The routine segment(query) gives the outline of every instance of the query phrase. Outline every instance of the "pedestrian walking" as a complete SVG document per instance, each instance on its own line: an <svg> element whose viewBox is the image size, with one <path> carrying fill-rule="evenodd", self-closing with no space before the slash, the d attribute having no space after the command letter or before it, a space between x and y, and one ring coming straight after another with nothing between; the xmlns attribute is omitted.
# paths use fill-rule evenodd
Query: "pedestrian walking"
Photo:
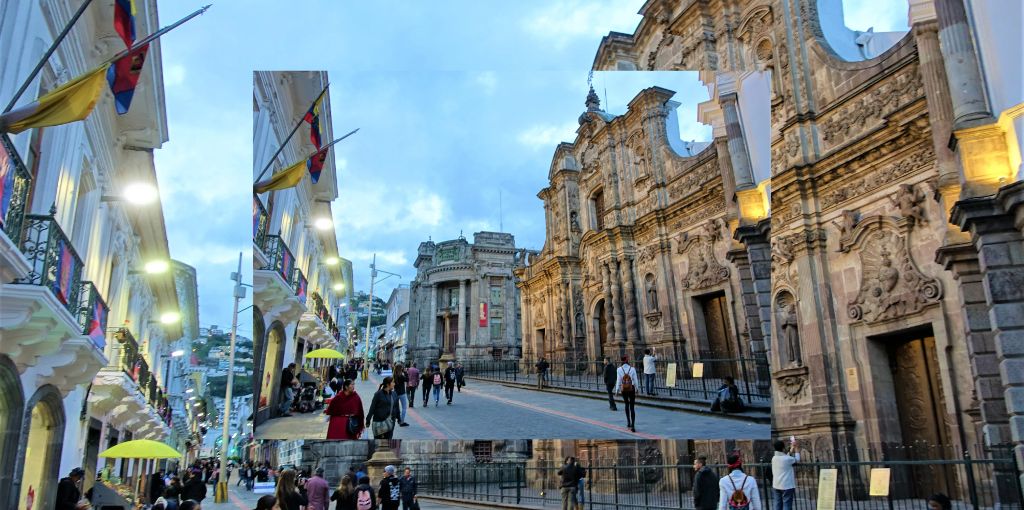
<svg viewBox="0 0 1024 510"><path fill-rule="evenodd" d="M604 359L603 374L603 378L608 396L610 410L617 411L617 408L614 396L614 392L617 378L616 369L617 367L612 363L610 358L606 356Z"/></svg>
<svg viewBox="0 0 1024 510"><path fill-rule="evenodd" d="M407 369L408 384L407 382L408 390L408 400L410 408L414 408L417 395L417 391L420 381L420 372L415 362L413 362L411 367Z"/></svg>
<svg viewBox="0 0 1024 510"><path fill-rule="evenodd" d="M178 476L172 476L164 491L163 495L167 503L167 510L177 510L179 506L182 496L183 487Z"/></svg>
<svg viewBox="0 0 1024 510"><path fill-rule="evenodd" d="M74 468L69 472L68 476L59 480L57 488L56 502L54 506L55 510L75 510L78 503L81 498L81 493L79 484L85 473L82 468Z"/></svg>
<svg viewBox="0 0 1024 510"><path fill-rule="evenodd" d="M573 457L566 457L565 461L561 469L556 473L560 478L561 504L561 510L575 510L576 498L578 490L579 473Z"/></svg>
<svg viewBox="0 0 1024 510"><path fill-rule="evenodd" d="M150 503L155 504L157 498L159 498L163 496L166 486L162 469L158 469L156 473L154 473L150 476L149 487L148 486Z"/></svg>
<svg viewBox="0 0 1024 510"><path fill-rule="evenodd" d="M421 377L422 381L422 395L423 407L427 407L429 402L430 390L433 384L433 373L428 365L427 367L425 367Z"/></svg>
<svg viewBox="0 0 1024 510"><path fill-rule="evenodd" d="M404 366L396 363L394 372L395 388L395 392L398 398L400 407L400 419L398 425L404 427L409 425L406 421L407 412L409 401L407 394L408 388L408 376Z"/></svg>
<svg viewBox="0 0 1024 510"><path fill-rule="evenodd" d="M447 405L451 405L453 400L454 390L457 380L457 374L453 362L449 361L445 370L444 373L445 395L447 400Z"/></svg>
<svg viewBox="0 0 1024 510"><path fill-rule="evenodd" d="M378 390L373 397L366 420L366 424L371 430L375 439L392 439L396 423L400 417L398 399L394 392L394 379L389 376L384 378Z"/></svg>
<svg viewBox="0 0 1024 510"><path fill-rule="evenodd" d="M544 386L547 375L547 371L549 367L548 361L542 356L539 361L536 363L535 367L537 371L537 384L538 390L542 390Z"/></svg>
<svg viewBox="0 0 1024 510"><path fill-rule="evenodd" d="M720 495L718 507L719 510L763 510L756 480L743 472L742 467L742 458L740 452L735 451L727 456L727 461L729 473L719 481L719 491Z"/></svg>
<svg viewBox="0 0 1024 510"><path fill-rule="evenodd" d="M233 465L228 465L225 471L226 471L226 478L225 482L226 484L230 484L230 480L232 473L233 469ZM219 473L218 471L218 475L219 477Z"/></svg>
<svg viewBox="0 0 1024 510"><path fill-rule="evenodd" d="M457 388L460 393L461 391L461 387L465 386L464 376L465 372L464 368L461 362L457 363L455 368L456 376Z"/></svg>
<svg viewBox="0 0 1024 510"><path fill-rule="evenodd" d="M346 380L342 383L341 392L335 396L323 413L329 416L329 421L326 439L342 439L355 440L359 439L364 428L363 423L365 418L363 405L360 396L356 393L353 380Z"/></svg>
<svg viewBox="0 0 1024 510"><path fill-rule="evenodd" d="M793 510L796 485L794 469L794 464L800 460L795 437L790 440L788 452L784 440L778 439L773 444L775 451L772 461L773 491L773 510Z"/></svg>
<svg viewBox="0 0 1024 510"><path fill-rule="evenodd" d="M703 456L699 456L694 462L694 466L695 473L693 487L693 498L695 510L716 510L719 500L719 482L718 478L715 474L707 465L707 459Z"/></svg>
<svg viewBox="0 0 1024 510"><path fill-rule="evenodd" d="M579 477L576 498L576 510L584 510L585 506L586 480L587 473L586 469L579 463L578 459L573 459L577 469L577 474Z"/></svg>
<svg viewBox="0 0 1024 510"><path fill-rule="evenodd" d="M622 358L622 364L617 370L617 377L614 391L622 396L627 420L627 426L632 432L636 432L635 426L636 414L635 409L637 372L629 363L628 355Z"/></svg>
<svg viewBox="0 0 1024 510"><path fill-rule="evenodd" d="M657 356L653 354L652 349L648 348L645 351L645 355L643 358L643 373L644 378L643 383L646 394L650 396L656 396L655 386L656 376L656 361L658 360Z"/></svg>
<svg viewBox="0 0 1024 510"><path fill-rule="evenodd" d="M439 400L442 387L444 383L444 378L438 367L434 367L433 374L432 387L433 395L435 403L435 407L439 406Z"/></svg>
<svg viewBox="0 0 1024 510"><path fill-rule="evenodd" d="M412 474L411 468L405 467L403 475L400 480L400 490L402 505L402 510L418 510L418 486L416 478Z"/></svg>
<svg viewBox="0 0 1024 510"><path fill-rule="evenodd" d="M197 473L192 473L185 483L181 493L182 505L187 500L193 500L200 503L206 498L207 492L206 484L202 480L202 475Z"/></svg>
<svg viewBox="0 0 1024 510"><path fill-rule="evenodd" d="M300 492L296 483L297 472L292 469L286 469L281 472L277 482L275 496L280 510L301 510L301 507L308 505L308 499Z"/></svg>
<svg viewBox="0 0 1024 510"><path fill-rule="evenodd" d="M331 495L331 501L336 501L335 510L356 510L355 491L355 487L352 474L346 474L341 479L338 486Z"/></svg>
<svg viewBox="0 0 1024 510"><path fill-rule="evenodd" d="M305 510L328 510L329 496L330 489L328 483L323 477L324 471L324 467L318 467L315 471L314 476L307 480L304 485L308 502Z"/></svg>
<svg viewBox="0 0 1024 510"><path fill-rule="evenodd" d="M279 413L281 416L288 417L292 416L290 412L295 393L294 387L299 383L295 377L294 371L296 367L296 363L290 363L282 372L282 377L280 385L280 396L281 400L279 404Z"/></svg>
<svg viewBox="0 0 1024 510"><path fill-rule="evenodd" d="M378 508L377 499L372 488L370 486L370 477L363 475L358 478L359 484L355 487L356 510L372 510Z"/></svg>
<svg viewBox="0 0 1024 510"><path fill-rule="evenodd" d="M395 475L396 467L389 465L384 468L384 478L381 479L378 490L378 497L382 510L398 510L401 500L401 485L399 480Z"/></svg>
<svg viewBox="0 0 1024 510"><path fill-rule="evenodd" d="M267 494L259 498L257 502L256 506L254 510L273 510L276 505L277 501L275 496Z"/></svg>

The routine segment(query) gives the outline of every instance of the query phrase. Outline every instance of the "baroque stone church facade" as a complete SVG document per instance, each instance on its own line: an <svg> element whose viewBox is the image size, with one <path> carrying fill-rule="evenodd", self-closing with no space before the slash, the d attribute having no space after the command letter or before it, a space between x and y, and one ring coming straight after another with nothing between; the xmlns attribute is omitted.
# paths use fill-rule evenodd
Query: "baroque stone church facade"
<svg viewBox="0 0 1024 510"><path fill-rule="evenodd" d="M420 243L416 262L417 276L410 286L409 331L406 355L407 363L417 362L419 367L451 360L461 361L503 359L515 359L520 356L519 299L512 272L525 251L516 249L512 234L493 232L476 232L470 244L464 237L437 243L430 241Z"/></svg>
<svg viewBox="0 0 1024 510"><path fill-rule="evenodd" d="M908 33L877 34L846 30L839 0L653 1L644 4L642 21L634 34L611 33L600 42L594 69L697 69L722 75L767 72L771 77L771 311L780 355L772 357L774 431L780 436L801 436L817 458L836 457L853 460L894 455L892 446L931 446L924 455L954 455L982 444L990 456L1006 445L1016 449L1018 466L1024 468L1024 351L1021 341L1024 324L1024 264L1020 154L1022 111L1019 54L992 41L1006 16L1016 20L1019 35L1020 4L1013 3L1016 14L997 10L996 3L967 0L910 0ZM961 473L938 466L915 469L909 490L920 496L939 491L961 495L966 487ZM984 489L999 493L1009 489L998 470Z"/></svg>
<svg viewBox="0 0 1024 510"><path fill-rule="evenodd" d="M557 362L588 362L592 368L604 357L637 359L650 347L664 360L677 362L685 377L685 360L765 358L765 336L770 334L767 295L759 300L756 289L767 290L769 271L768 240L756 232L768 226L765 218L741 218L736 197L747 193L762 211L767 209L745 144L747 136L739 121L738 93L709 77L710 100L700 105L701 118L715 129L712 142L684 142L679 140L674 91L652 86L638 93L621 116L602 111L598 97L591 88L575 141L558 144L549 167L549 185L538 194L545 208L546 234L543 250L528 257L515 271L521 293L524 364L529 368L541 356ZM739 231L749 234L736 240Z"/></svg>

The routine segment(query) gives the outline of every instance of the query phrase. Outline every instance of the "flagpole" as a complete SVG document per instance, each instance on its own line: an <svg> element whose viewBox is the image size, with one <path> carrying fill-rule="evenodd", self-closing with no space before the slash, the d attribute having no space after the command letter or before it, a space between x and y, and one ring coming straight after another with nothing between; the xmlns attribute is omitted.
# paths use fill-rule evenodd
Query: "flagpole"
<svg viewBox="0 0 1024 510"><path fill-rule="evenodd" d="M118 53L104 62L108 64L126 56L137 50L141 47L153 41L197 16L205 13L213 4L208 4L171 25L164 27L135 43L130 47Z"/></svg>
<svg viewBox="0 0 1024 510"><path fill-rule="evenodd" d="M361 128L357 128L352 131L322 147L321 149L314 152L308 156L303 160L308 160L314 156L321 153L327 151L331 147L336 144L353 134L357 132ZM257 181L254 185L254 190L259 185L261 181Z"/></svg>
<svg viewBox="0 0 1024 510"><path fill-rule="evenodd" d="M304 121L304 117L300 117L298 122L286 138L277 151L269 160L253 184L258 183L270 168L278 156L283 152L284 148L297 131ZM329 88L329 81L318 96L311 104L310 109L322 98Z"/></svg>
<svg viewBox="0 0 1024 510"><path fill-rule="evenodd" d="M45 65L49 58L69 32L90 4L92 0L84 0L82 4L55 39L24 82L14 95L2 113L6 113L13 109L18 100Z"/></svg>

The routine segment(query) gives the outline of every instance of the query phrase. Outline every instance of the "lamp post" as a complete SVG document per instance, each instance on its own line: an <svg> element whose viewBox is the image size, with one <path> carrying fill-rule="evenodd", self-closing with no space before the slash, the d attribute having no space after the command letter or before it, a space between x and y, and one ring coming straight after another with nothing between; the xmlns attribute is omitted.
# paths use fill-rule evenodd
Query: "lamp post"
<svg viewBox="0 0 1024 510"><path fill-rule="evenodd" d="M372 318L373 298L373 294L375 281L378 271L389 274L382 281L392 276L402 277L398 274L376 269L375 261L376 257L374 253L371 265L371 284L368 303L368 314L365 338L364 355L364 367L362 375L362 380L367 380L369 368L368 362L369 352L370 328Z"/></svg>
<svg viewBox="0 0 1024 510"><path fill-rule="evenodd" d="M222 420L222 445L220 453L220 469L217 489L215 493L215 502L220 503L227 501L227 493L228 487L226 479L227 469L227 453L229 438L229 432L234 366L239 308L239 302L246 296L246 291L242 281L241 269L242 259L242 254L240 252L237 272L231 273L231 278L235 283L233 291L234 300L232 326L230 338L229 361L224 406L224 416Z"/></svg>

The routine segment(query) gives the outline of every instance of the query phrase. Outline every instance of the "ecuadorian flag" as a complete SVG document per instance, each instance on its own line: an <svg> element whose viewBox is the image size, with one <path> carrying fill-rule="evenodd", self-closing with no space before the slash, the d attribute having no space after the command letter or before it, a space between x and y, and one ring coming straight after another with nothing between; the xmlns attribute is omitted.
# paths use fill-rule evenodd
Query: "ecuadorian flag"
<svg viewBox="0 0 1024 510"><path fill-rule="evenodd" d="M114 0L114 27L116 31L124 41L126 46L130 48L136 39L136 29L135 24L136 6L134 0Z"/></svg>
<svg viewBox="0 0 1024 510"><path fill-rule="evenodd" d="M255 185L255 190L257 194L266 192L266 191L287 189L297 185L305 174L309 173L314 184L318 181L320 175L327 156L328 147L321 150L311 156L305 160L298 162L275 174L270 178L260 182Z"/></svg>
<svg viewBox="0 0 1024 510"><path fill-rule="evenodd" d="M85 119L91 113L99 99L108 65L104 64L85 74L68 82L28 104L0 115L0 132L16 134L31 128L61 125Z"/></svg>
<svg viewBox="0 0 1024 510"><path fill-rule="evenodd" d="M310 124L310 139L312 144L319 150L322 146L322 137L320 125L320 118L319 114L320 110L320 104L323 98L319 98L309 109L304 116L303 120Z"/></svg>
<svg viewBox="0 0 1024 510"><path fill-rule="evenodd" d="M148 43L130 51L130 53L111 64L107 72L107 80L114 97L116 110L120 116L128 112L135 89L139 80L148 50Z"/></svg>

